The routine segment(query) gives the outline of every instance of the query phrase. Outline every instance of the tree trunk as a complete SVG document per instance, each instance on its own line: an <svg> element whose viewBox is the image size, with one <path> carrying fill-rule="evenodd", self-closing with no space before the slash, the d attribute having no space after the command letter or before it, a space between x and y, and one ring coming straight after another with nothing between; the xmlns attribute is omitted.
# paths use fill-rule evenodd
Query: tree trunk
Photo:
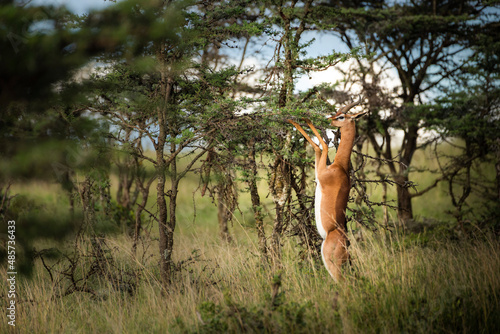
<svg viewBox="0 0 500 334"><path fill-rule="evenodd" d="M169 274L170 274L169 270L168 259L170 258L170 254L168 254L168 249L167 222L167 215L168 215L166 202L165 197L165 185L166 181L165 172L165 164L160 164L157 168L157 174L158 172L157 180L158 178L157 187L157 203L158 211L159 237L160 269L160 274L163 288L167 291L170 280ZM161 158L163 161L163 154Z"/></svg>
<svg viewBox="0 0 500 334"><path fill-rule="evenodd" d="M166 273L169 278L169 284L171 283L171 279L173 274L173 262L172 258L174 242L174 233L176 225L176 207L178 191L179 180L177 172L177 158L175 157L170 164L170 168L171 188L169 191L169 220L167 223L166 229L167 235L166 233L167 246L165 254L166 258ZM175 154L176 148L176 144L172 141L170 151L171 155Z"/></svg>
<svg viewBox="0 0 500 334"><path fill-rule="evenodd" d="M281 237L285 229L287 222L285 218L285 206L291 195L291 189L290 174L291 172L289 164L285 161L283 156L278 155L275 161L272 171L272 175L269 186L275 207L275 216L271 240L271 252L272 260L279 264L281 257ZM286 144L289 144L288 139Z"/></svg>
<svg viewBox="0 0 500 334"><path fill-rule="evenodd" d="M255 138L249 144L250 148L249 157L248 163L250 171L246 181L249 187L251 196L252 208L254 215L255 222L257 230L259 248L263 262L264 263L268 263L267 244L263 221L262 207L261 204L257 186L257 176L258 171L256 162L255 151Z"/></svg>
<svg viewBox="0 0 500 334"><path fill-rule="evenodd" d="M137 246L139 239L140 236L140 232L142 228L142 221L141 216L143 209L142 204L144 204L144 200L141 205L135 210L135 222L134 233L132 249L132 254L135 256L137 252Z"/></svg>
<svg viewBox="0 0 500 334"><path fill-rule="evenodd" d="M93 182L90 177L91 176L86 176L84 181L80 184L78 189L80 196L84 218L84 222L86 227L92 226L95 222L95 210L93 201L94 201L92 192L92 188Z"/></svg>
<svg viewBox="0 0 500 334"><path fill-rule="evenodd" d="M218 198L217 200L218 204L217 209L218 207L218 213L219 231L220 237L223 241L231 243L232 239L229 233L228 226L229 217L232 213L228 210L226 202L225 202L223 194L225 185L221 182L219 183L217 192Z"/></svg>
<svg viewBox="0 0 500 334"><path fill-rule="evenodd" d="M271 238L271 248L270 246L271 253L271 257L274 263L279 265L281 257L281 237L284 230L284 205L277 201L275 201L275 214L276 214L274 222L273 227Z"/></svg>
<svg viewBox="0 0 500 334"><path fill-rule="evenodd" d="M137 207L135 211L135 221L134 236L132 248L132 252L135 257L136 254L138 241L139 241L140 234L142 227L142 221L141 216L146 206L148 199L149 195L149 191L153 178L148 182L146 186L144 185L144 181L139 178L136 181L137 187L140 191L142 196L142 201Z"/></svg>
<svg viewBox="0 0 500 334"><path fill-rule="evenodd" d="M405 186L408 182L408 176L402 175L398 175L395 179L398 184L397 189L398 217L399 222L404 225L409 221L413 219L412 202L411 193L410 195L409 188Z"/></svg>
<svg viewBox="0 0 500 334"><path fill-rule="evenodd" d="M297 197L297 201L299 206L299 212L295 215L297 215L298 226L299 230L297 232L301 243L305 248L308 256L313 257L318 257L319 252L316 246L320 244L320 237L315 226L314 217L311 206L309 205L306 193L307 183L307 174L306 170L307 164L301 163L296 166L300 171L300 177L297 183L297 179L298 175L291 175L291 186L294 190ZM304 162L305 158L305 150L301 158ZM303 145L307 145L306 140Z"/></svg>
<svg viewBox="0 0 500 334"><path fill-rule="evenodd" d="M409 190L409 167L411 164L412 158L417 148L418 126L410 125L405 133L405 134L402 146L402 151L398 175L396 175L395 180L398 184L397 189L398 211L398 219L400 223L404 225L409 221L413 219L412 201L412 197Z"/></svg>
<svg viewBox="0 0 500 334"><path fill-rule="evenodd" d="M166 171L167 167L164 157L165 146L167 135L166 113L167 105L169 102L173 83L172 79L167 77L163 72L162 75L162 83L163 81L165 86L163 89L165 96L165 105L158 107L158 122L159 130L158 141L156 144L156 169L158 182L157 183L157 197L158 217L159 233L160 275L163 289L167 292L170 281L170 263L171 255L169 251L168 218L167 206L165 198Z"/></svg>

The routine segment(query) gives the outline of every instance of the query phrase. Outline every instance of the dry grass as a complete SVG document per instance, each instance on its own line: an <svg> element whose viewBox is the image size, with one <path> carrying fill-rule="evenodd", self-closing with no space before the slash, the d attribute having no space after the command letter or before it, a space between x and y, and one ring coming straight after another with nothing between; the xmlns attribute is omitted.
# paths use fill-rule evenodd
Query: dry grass
<svg viewBox="0 0 500 334"><path fill-rule="evenodd" d="M500 243L495 239L484 235L479 239L456 241L434 241L425 246L409 243L395 234L392 239L384 236L367 234L363 242L354 242L351 248L354 263L345 270L346 280L335 285L319 262L298 260L293 240L287 240L284 249L283 266L279 271L262 264L251 237L239 239L232 245L222 243L217 238L201 233L178 236L175 249L178 262L197 255L192 261L186 261L168 295L161 295L155 257L143 262L133 260L128 251L131 245L129 238L121 236L108 239L108 244L113 251L113 258L121 267L141 271L141 279L135 293L131 295L114 290L106 280L92 283L98 294L79 293L53 298L61 291L54 285L38 260L33 278L23 281L19 287L17 331L21 333L29 332L52 333L216 332L222 329L232 332L255 331L328 332L364 333L369 332L494 332L500 328L498 317L500 296ZM279 294L273 299L273 287L279 286Z"/></svg>
<svg viewBox="0 0 500 334"><path fill-rule="evenodd" d="M235 243L227 244L218 239L215 207L210 198L192 194L199 185L195 177L182 180L174 252L175 261L181 265L168 295L162 295L159 282L156 228L152 226L150 239L140 246L136 258L130 252L132 240L124 234L106 235L108 269L114 271L139 273L136 289L131 294L118 290L104 277L88 279L88 285L96 294L77 292L61 297L70 283L67 279L58 284L53 283L40 260L36 260L33 275L30 279L19 277L17 325L13 332L24 333L218 333L222 332L359 333L379 332L384 333L406 332L413 333L500 332L500 244L498 237L479 233L477 237L458 239L438 238L431 234L408 237L396 232L392 234L364 232L362 241L351 238L352 265L345 268L345 281L334 284L320 261L299 258L295 239L284 238L282 268L275 268L262 262L256 244L256 236L248 203L248 193L240 196L242 214L238 213L231 230ZM43 201L45 210L66 203L65 195L54 185L16 185L14 192L37 194L35 201ZM448 199L440 195L443 190L438 188L429 193L432 205L422 199L415 200L415 211L417 215L442 219L447 216L445 212ZM78 269L83 273L90 260L89 240L78 249L86 256ZM55 246L50 240L38 240L37 249ZM418 178L423 185L431 182L432 176L425 173ZM374 187L367 191L375 200L381 190ZM4 320L0 326L0 333L12 331ZM5 271L1 270L0 275L5 282ZM196 205L196 220L194 214L193 200ZM59 277L54 269L54 281ZM267 188L261 184L263 195Z"/></svg>

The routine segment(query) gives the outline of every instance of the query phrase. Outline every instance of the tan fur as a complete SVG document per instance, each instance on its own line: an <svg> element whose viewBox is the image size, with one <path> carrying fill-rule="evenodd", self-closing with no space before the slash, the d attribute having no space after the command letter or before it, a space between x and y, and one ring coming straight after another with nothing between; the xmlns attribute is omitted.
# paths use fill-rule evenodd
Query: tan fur
<svg viewBox="0 0 500 334"><path fill-rule="evenodd" d="M332 125L341 128L341 141L333 164L327 166L328 147L312 123L308 120L305 121L319 141L321 148L316 144L311 139L298 123L289 120L312 146L315 152L315 164L316 174L321 187L321 223L327 234L322 246L322 254L325 265L331 276L337 281L341 279L341 265L347 261L349 256L347 251L348 243L345 214L350 190L350 181L348 169L351 152L356 132L354 120L365 113L360 113L353 115L346 115L348 108L343 108L343 110L332 117ZM338 119L340 116L344 117L344 122Z"/></svg>

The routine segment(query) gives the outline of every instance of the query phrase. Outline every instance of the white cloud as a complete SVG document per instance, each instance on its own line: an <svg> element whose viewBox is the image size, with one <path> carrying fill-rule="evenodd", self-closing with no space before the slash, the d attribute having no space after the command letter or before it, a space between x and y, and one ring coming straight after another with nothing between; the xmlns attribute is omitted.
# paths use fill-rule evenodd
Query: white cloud
<svg viewBox="0 0 500 334"><path fill-rule="evenodd" d="M325 83L331 84L340 83L339 90L347 89L354 94L359 94L361 91L361 86L358 84L351 81L346 81L346 78L343 72L347 72L352 68L357 65L357 60L352 59L339 64L324 71L314 72L309 73L309 75L304 75L297 80L296 87L296 91L305 91L315 86ZM382 76L382 79L380 85L388 90L394 90L398 85L398 79L396 73L390 70L385 70ZM375 63L374 68L375 72L380 72L382 70L381 66Z"/></svg>

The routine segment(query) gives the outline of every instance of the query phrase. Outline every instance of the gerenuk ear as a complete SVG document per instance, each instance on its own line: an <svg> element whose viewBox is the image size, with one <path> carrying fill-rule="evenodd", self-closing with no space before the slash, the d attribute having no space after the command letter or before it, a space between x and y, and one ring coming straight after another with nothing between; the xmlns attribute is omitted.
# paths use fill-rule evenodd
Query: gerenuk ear
<svg viewBox="0 0 500 334"><path fill-rule="evenodd" d="M351 115L352 120L353 119L357 119L360 118L369 112L367 111L363 111L365 112L361 112L356 114Z"/></svg>

